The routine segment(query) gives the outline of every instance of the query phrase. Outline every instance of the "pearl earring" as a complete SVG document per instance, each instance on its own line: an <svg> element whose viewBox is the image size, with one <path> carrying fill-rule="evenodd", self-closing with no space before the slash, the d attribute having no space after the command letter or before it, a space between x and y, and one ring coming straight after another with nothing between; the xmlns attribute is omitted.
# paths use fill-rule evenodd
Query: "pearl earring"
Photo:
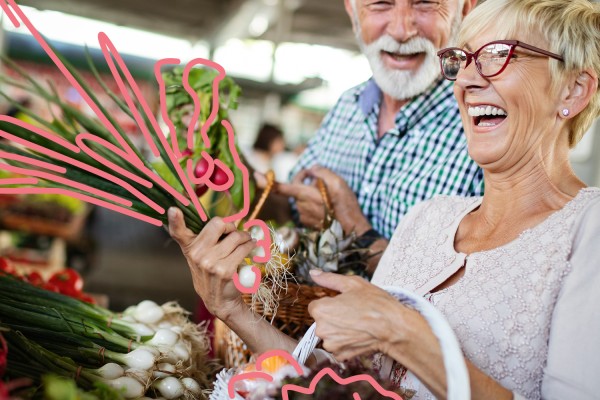
<svg viewBox="0 0 600 400"><path fill-rule="evenodd" d="M562 113L564 117L568 117L570 115L570 111L568 109L564 109L563 108Z"/></svg>

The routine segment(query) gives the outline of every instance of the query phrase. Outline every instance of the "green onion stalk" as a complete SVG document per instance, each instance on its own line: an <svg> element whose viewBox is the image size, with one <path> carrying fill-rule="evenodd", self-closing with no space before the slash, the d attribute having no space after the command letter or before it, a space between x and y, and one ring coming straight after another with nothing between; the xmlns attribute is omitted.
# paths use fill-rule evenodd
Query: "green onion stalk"
<svg viewBox="0 0 600 400"><path fill-rule="evenodd" d="M202 398L210 384L209 377L215 367L206 358L209 346L206 332L188 321L186 313L173 302L161 306L146 300L120 314L56 293L39 288L7 275L0 275L0 328L9 346L6 374L12 378L29 378L38 385L45 373L76 379L77 385L84 389L91 389L101 382L119 391L124 398L136 398L145 395L161 395L167 398ZM164 393L178 385L181 390L175 392L176 397L167 397Z"/></svg>
<svg viewBox="0 0 600 400"><path fill-rule="evenodd" d="M150 161L145 154L145 149L136 147L129 138L125 130L100 101L94 90L69 62L57 51L53 50L68 72L97 108L97 118L92 117L62 99L52 84L42 85L11 60L4 58L4 63L16 72L16 78L0 74L0 83L23 90L47 103L50 110L60 110L53 113L52 120L46 120L14 100L5 92L0 89L0 95L36 124L19 123L15 118L3 117L0 121L0 135L10 140L0 143L0 168L17 175L28 175L38 180L33 184L25 181L15 189L13 181L10 185L0 182L0 193L63 193L133 216L156 225L167 225L167 209L172 206L182 209L187 227L197 234L210 216L198 200L200 187L193 183L186 166L190 159L198 165L204 151L213 159L219 159L233 172L234 180L227 192L234 209L240 210L244 205L244 181L240 167L236 164L230 148L228 132L221 122L229 119L228 110L236 108L240 89L228 76L217 82L218 72L209 68L192 68L188 81L201 105L200 116L194 133L193 148L187 150L187 119L193 110L194 98L183 88L183 68L176 67L162 74L165 90L165 108L174 128L178 146L176 152L172 139L157 126L139 103L131 107L118 95L110 90L97 70L87 51L88 63L94 77L108 97L142 130L147 130L149 137L148 147L157 149L159 155ZM218 85L218 111L214 120L209 119L214 96L213 85ZM200 139L200 129L207 123L210 147ZM121 77L130 73L115 62L116 71ZM104 117L114 129L113 133L99 120ZM248 191L251 199L254 193L254 184L250 179ZM133 83L126 82L129 86L122 90L131 91ZM131 161L127 151L138 161Z"/></svg>

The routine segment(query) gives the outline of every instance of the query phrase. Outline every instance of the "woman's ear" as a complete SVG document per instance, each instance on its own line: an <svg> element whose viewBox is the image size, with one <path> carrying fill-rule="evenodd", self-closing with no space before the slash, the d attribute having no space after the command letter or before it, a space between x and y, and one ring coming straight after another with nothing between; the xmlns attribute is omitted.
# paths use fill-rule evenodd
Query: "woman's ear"
<svg viewBox="0 0 600 400"><path fill-rule="evenodd" d="M578 75L574 77L567 87L563 88L561 106L559 111L559 115L564 118L569 118L577 115L584 109L585 109L598 89L598 77L594 70L584 70Z"/></svg>

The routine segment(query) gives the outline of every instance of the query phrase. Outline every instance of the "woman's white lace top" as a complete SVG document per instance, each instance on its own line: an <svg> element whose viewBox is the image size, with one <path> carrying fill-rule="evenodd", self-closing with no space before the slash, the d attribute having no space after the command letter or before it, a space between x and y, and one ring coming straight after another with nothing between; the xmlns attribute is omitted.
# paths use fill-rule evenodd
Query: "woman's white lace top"
<svg viewBox="0 0 600 400"><path fill-rule="evenodd" d="M501 247L468 255L454 251L454 238L462 218L481 204L481 198L439 197L416 206L401 223L394 235L373 278L374 284L398 286L426 295L465 265L465 275L453 286L430 295L432 303L445 315L456 334L467 359L507 388L529 399L552 398L600 398L600 361L600 339L600 188L582 189L575 198L538 225L521 233L518 238ZM424 387L419 387L415 399L433 398Z"/></svg>

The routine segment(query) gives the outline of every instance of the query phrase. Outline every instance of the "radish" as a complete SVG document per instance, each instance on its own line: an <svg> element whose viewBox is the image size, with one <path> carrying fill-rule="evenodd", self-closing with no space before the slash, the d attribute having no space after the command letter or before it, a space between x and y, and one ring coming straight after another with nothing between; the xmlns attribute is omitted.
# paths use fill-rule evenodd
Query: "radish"
<svg viewBox="0 0 600 400"><path fill-rule="evenodd" d="M210 164L205 158L201 158L197 163L194 169L194 174L196 178L201 178L205 176L206 174L210 172Z"/></svg>
<svg viewBox="0 0 600 400"><path fill-rule="evenodd" d="M210 181L214 184L220 186L225 185L229 180L228 176L224 170L216 166L215 165L214 171L210 178Z"/></svg>
<svg viewBox="0 0 600 400"><path fill-rule="evenodd" d="M195 190L195 194L199 197L203 196L208 190L208 186L204 184L200 184L202 185L196 185Z"/></svg>

